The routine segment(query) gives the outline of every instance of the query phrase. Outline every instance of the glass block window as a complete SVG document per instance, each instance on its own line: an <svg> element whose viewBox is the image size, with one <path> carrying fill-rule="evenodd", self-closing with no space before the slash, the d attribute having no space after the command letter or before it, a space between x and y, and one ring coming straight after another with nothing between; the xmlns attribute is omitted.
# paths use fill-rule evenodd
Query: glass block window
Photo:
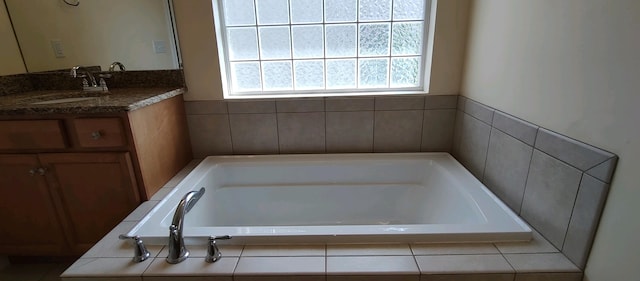
<svg viewBox="0 0 640 281"><path fill-rule="evenodd" d="M328 95L341 93L422 91L424 82L426 28L429 1L419 0L213 0L218 41L226 97L242 96L310 95Z"/></svg>

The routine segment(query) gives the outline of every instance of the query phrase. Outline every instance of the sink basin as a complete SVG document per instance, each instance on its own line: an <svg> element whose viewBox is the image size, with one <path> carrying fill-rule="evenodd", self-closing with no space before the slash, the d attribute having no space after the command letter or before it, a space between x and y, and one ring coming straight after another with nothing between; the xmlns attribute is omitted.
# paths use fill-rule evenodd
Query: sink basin
<svg viewBox="0 0 640 281"><path fill-rule="evenodd" d="M75 102L93 100L93 99L97 99L99 97L79 97L75 98L64 98L51 100L36 102L30 104L39 105L53 104L66 103Z"/></svg>

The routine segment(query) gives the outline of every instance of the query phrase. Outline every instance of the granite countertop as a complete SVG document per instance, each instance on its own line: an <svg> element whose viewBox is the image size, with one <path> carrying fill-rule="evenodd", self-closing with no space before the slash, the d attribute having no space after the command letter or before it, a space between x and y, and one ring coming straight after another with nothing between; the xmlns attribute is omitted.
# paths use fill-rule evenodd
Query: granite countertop
<svg viewBox="0 0 640 281"><path fill-rule="evenodd" d="M0 96L0 115L46 114L83 113L111 113L131 111L171 98L184 93L184 88L174 88L124 88L112 89L107 93L86 93L79 90L32 91L13 95L4 96ZM80 98L82 97L95 97L95 99L81 101L51 104L34 104L32 103L67 98Z"/></svg>

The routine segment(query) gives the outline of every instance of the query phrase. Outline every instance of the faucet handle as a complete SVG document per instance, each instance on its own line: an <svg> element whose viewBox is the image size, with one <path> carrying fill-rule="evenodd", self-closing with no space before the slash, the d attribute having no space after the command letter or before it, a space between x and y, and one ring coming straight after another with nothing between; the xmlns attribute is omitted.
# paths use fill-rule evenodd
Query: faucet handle
<svg viewBox="0 0 640 281"><path fill-rule="evenodd" d="M227 235L223 236L210 236L209 239L208 247L207 251L207 255L205 259L206 262L211 263L218 261L221 257L222 256L220 251L216 243L216 240L227 240L232 238L231 236Z"/></svg>
<svg viewBox="0 0 640 281"><path fill-rule="evenodd" d="M150 253L145 246L140 236L130 236L122 235L123 234L119 235L119 239L124 240L128 239L132 239L134 242L134 254L133 261L136 262L141 262L146 260L150 257Z"/></svg>

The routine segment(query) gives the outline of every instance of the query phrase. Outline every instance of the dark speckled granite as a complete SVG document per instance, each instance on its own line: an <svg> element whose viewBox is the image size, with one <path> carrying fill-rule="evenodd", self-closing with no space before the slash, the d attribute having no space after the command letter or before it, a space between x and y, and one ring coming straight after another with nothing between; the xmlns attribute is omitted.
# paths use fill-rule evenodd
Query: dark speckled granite
<svg viewBox="0 0 640 281"><path fill-rule="evenodd" d="M19 75L14 75L0 76L0 96L4 96L9 95L16 94L27 91L33 91L34 88L29 78L29 74L17 74Z"/></svg>
<svg viewBox="0 0 640 281"><path fill-rule="evenodd" d="M184 93L184 88L177 88L173 87L165 88L156 88L138 88L112 89L107 93L84 93L80 91L66 91L62 90L46 91L35 91L19 94L4 96L0 97L0 115L46 114L56 114L69 113L73 114L82 113L110 113L131 111L146 106L180 95ZM71 97L96 97L96 99L85 101L63 103L43 105L36 105L31 103Z"/></svg>
<svg viewBox="0 0 640 281"><path fill-rule="evenodd" d="M107 85L110 89L120 88L163 87L176 87L181 88L185 87L184 79L182 70L164 70L142 71L110 72L106 71L98 72L92 72L97 79L98 74L110 74L112 78L105 78ZM74 90L82 88L82 78L72 78L67 70L36 73L29 74L29 75L34 90Z"/></svg>
<svg viewBox="0 0 640 281"><path fill-rule="evenodd" d="M4 76L0 76L0 115L40 114L61 113L121 112L134 110L183 93L185 86L183 70L171 70L134 71L118 72L93 72L96 77L100 74L110 74L111 78L105 78L110 94L96 93L82 93L82 79L71 77L68 70L64 70L34 73ZM70 97L97 97L91 100L66 103L43 105L33 105L34 102L44 101Z"/></svg>

